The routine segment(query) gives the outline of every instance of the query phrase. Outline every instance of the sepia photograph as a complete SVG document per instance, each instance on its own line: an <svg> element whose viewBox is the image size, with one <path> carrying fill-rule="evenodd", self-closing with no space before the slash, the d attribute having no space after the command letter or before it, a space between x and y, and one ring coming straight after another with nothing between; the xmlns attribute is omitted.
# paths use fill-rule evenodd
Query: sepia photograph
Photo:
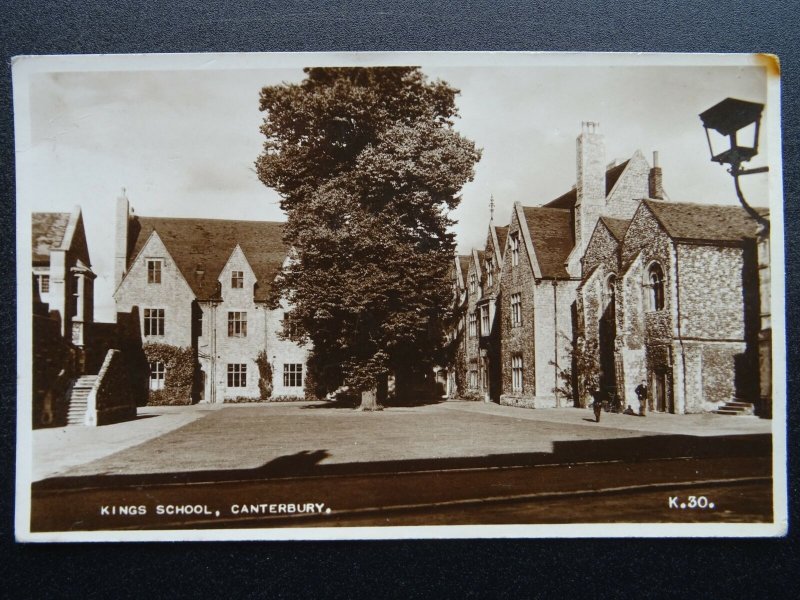
<svg viewBox="0 0 800 600"><path fill-rule="evenodd" d="M184 540L599 537L768 537L787 532L784 258L779 63L772 54L390 53L339 53L20 56L13 60L17 235L17 406L16 539L29 542Z"/></svg>

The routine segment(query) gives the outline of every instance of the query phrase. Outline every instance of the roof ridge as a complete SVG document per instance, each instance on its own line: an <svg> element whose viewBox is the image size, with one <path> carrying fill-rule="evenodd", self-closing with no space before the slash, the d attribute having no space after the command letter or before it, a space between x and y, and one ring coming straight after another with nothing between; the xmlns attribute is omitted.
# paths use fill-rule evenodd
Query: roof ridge
<svg viewBox="0 0 800 600"><path fill-rule="evenodd" d="M210 217L168 217L145 215L134 214L132 218L147 219L154 219L174 221L206 221L215 222L238 223L278 224L283 225L288 221L263 220L245 219L212 218Z"/></svg>

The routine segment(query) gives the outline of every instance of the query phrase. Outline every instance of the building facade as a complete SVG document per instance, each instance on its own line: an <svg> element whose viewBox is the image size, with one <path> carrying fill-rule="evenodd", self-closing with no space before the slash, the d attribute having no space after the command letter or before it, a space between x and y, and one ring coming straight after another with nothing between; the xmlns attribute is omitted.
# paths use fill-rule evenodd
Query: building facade
<svg viewBox="0 0 800 600"><path fill-rule="evenodd" d="M720 411L730 402L752 403L758 394L759 273L756 247L757 223L740 207L667 202L644 200L630 221L600 218L584 257L585 275L578 290L579 344L599 374L600 386L611 394L617 393L626 405L638 406L635 389L643 380L651 390L646 410L677 413Z"/></svg>
<svg viewBox="0 0 800 600"><path fill-rule="evenodd" d="M94 320L93 309L93 289L96 276L92 270L81 210L77 205L71 213L32 213L32 267L34 282L34 300L47 305L47 312L55 314L60 322L59 328L61 336L80 348L86 345L88 332Z"/></svg>
<svg viewBox="0 0 800 600"><path fill-rule="evenodd" d="M525 206L518 202L513 207L500 277L501 317L500 325L502 376L500 403L534 408L566 406L583 403L581 395L575 388L576 353L574 348L577 292L584 272L583 255L600 218L631 219L642 198L664 198L656 154L652 168L638 150L626 162L606 164L603 136L597 123L584 123L576 144L576 185L568 192L541 206Z"/></svg>
<svg viewBox="0 0 800 600"><path fill-rule="evenodd" d="M116 225L115 298L118 313L132 313L138 318L143 346L149 365L149 386L152 395L170 387L169 351L191 360L191 383L180 388L178 401L214 403L245 399L292 397L302 398L305 394L307 348L292 338L292 326L284 317L287 310L286 304L274 305L270 298L271 285L287 258L288 250L282 241L283 223L270 222L145 217L134 215L125 196L118 200Z"/></svg>
<svg viewBox="0 0 800 600"><path fill-rule="evenodd" d="M32 282L33 300L32 345L33 349L32 366L32 420L34 427L66 424L69 407L69 391L75 379L86 372L93 358L89 344L92 340L94 279L80 206L70 212L32 213Z"/></svg>

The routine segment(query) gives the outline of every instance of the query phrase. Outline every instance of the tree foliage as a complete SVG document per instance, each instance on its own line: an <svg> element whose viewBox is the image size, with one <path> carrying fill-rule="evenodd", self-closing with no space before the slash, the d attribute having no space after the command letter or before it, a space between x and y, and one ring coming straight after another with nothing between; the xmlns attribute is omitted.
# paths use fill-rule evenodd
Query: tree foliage
<svg viewBox="0 0 800 600"><path fill-rule="evenodd" d="M390 372L398 374L439 360L445 342L443 333L452 318L452 287L447 274L455 245L449 212L459 204L462 185L473 178L473 169L481 154L474 144L454 131L456 90L442 81L430 82L418 67L384 68L310 68L302 82L263 88L260 107L266 114L261 130L265 137L264 151L255 163L261 182L277 190L288 218L284 238L296 254L279 277L273 293L286 296L292 305L291 318L313 346L317 383L331 389L344 381L358 390L373 389L380 378Z"/></svg>

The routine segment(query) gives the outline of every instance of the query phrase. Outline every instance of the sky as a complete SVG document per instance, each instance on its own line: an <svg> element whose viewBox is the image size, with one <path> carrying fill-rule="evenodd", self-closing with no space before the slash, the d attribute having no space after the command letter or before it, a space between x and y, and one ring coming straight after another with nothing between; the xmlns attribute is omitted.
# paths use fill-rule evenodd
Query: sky
<svg viewBox="0 0 800 600"><path fill-rule="evenodd" d="M259 182L253 166L264 141L259 129L264 116L257 107L261 87L303 80L302 66L323 64L321 55L264 55L259 60L229 57L225 60L197 60L198 55L183 55L164 63L147 56L115 61L105 57L72 57L68 63L40 62L25 77L14 75L18 206L21 211L69 211L80 204L85 222L95 281L95 319L113 322L115 311L112 297L115 200L124 188L136 213L141 215L266 220L285 220L276 193ZM473 180L464 186L461 205L453 212L460 254L483 245L489 216L489 197L495 197L494 223L507 225L514 202L538 206L568 191L575 183L575 142L583 121L597 121L604 136L607 162L627 159L639 148L650 162L658 150L665 191L672 201L736 204L732 180L723 167L711 162L698 114L728 96L765 103L767 98L767 75L763 67L707 65L667 65L664 60L573 55L547 61L540 55L456 55L457 61L440 54L411 56L431 79L442 79L461 91L456 101L461 115L454 127L483 149ZM756 176L743 179L745 195L753 205L769 204L767 178ZM762 130L760 153L749 166L765 165L769 144ZM335 56L324 59L337 65Z"/></svg>

